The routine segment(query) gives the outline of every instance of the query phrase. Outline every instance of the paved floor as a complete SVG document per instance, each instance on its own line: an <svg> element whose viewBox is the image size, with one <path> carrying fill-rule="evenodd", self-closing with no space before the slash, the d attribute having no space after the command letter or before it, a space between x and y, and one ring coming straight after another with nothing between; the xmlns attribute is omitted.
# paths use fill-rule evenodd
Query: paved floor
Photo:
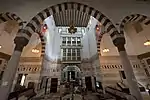
<svg viewBox="0 0 150 100"><path fill-rule="evenodd" d="M33 98L32 100L60 100L60 96L59 93L53 93L45 95L44 95L40 97ZM85 100L99 100L98 97L91 93L87 93L89 94L85 95L84 99L85 97ZM75 94L73 95L74 99L72 100L82 100L82 96L79 94ZM65 95L63 98L62 96L62 100L67 100L72 97L72 95L70 94ZM71 100L72 99L70 99L70 100Z"/></svg>

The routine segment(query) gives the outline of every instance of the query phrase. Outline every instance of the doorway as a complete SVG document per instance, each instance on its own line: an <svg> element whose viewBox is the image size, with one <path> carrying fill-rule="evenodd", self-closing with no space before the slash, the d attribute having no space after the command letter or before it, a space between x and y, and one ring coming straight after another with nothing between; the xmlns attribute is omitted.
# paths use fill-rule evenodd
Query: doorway
<svg viewBox="0 0 150 100"><path fill-rule="evenodd" d="M92 81L90 75L89 77L85 77L85 81L86 87L88 91L92 91Z"/></svg>
<svg viewBox="0 0 150 100"><path fill-rule="evenodd" d="M64 82L70 82L72 80L78 80L78 79L82 77L80 77L81 75L81 71L78 66L74 65L67 65L62 71L61 78L63 79L60 79Z"/></svg>
<svg viewBox="0 0 150 100"><path fill-rule="evenodd" d="M50 93L56 93L57 91L58 79L59 78L51 78L51 82Z"/></svg>
<svg viewBox="0 0 150 100"><path fill-rule="evenodd" d="M73 80L75 80L75 71L68 71L68 81Z"/></svg>

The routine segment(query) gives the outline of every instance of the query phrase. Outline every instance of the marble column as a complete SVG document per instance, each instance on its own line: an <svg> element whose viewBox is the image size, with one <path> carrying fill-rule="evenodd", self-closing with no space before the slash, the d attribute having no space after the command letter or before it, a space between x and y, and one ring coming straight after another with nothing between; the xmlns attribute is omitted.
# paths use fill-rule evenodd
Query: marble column
<svg viewBox="0 0 150 100"><path fill-rule="evenodd" d="M19 64L21 54L24 47L25 46L28 44L28 40L26 38L22 37L16 37L14 41L14 42L16 45L13 53L4 72L4 75L2 79L2 85L0 87L0 96L1 100L7 100L8 96L11 91L11 90L13 83L17 70L17 68Z"/></svg>
<svg viewBox="0 0 150 100"><path fill-rule="evenodd" d="M123 68L125 72L126 77L129 88L131 94L137 98L137 100L143 100L142 96L140 92L140 89L139 89L137 81L133 71L133 69L128 57L127 52L126 54L126 50L124 46L125 42L125 39L123 38L118 38L114 41L115 43L114 42L115 45L118 49L120 56L123 67Z"/></svg>
<svg viewBox="0 0 150 100"><path fill-rule="evenodd" d="M39 78L38 85L37 89L40 90L42 88L40 88L42 84L42 79L44 75L43 76L44 70L44 65L45 59L45 55L42 55L41 57L42 61L41 64L42 62L41 67L40 74Z"/></svg>

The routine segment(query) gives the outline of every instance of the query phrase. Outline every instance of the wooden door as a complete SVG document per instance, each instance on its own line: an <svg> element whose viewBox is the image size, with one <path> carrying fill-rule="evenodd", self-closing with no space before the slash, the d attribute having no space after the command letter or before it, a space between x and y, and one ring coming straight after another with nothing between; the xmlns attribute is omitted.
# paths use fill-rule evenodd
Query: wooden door
<svg viewBox="0 0 150 100"><path fill-rule="evenodd" d="M92 91L92 81L90 75L89 77L85 77L85 82L87 90Z"/></svg>
<svg viewBox="0 0 150 100"><path fill-rule="evenodd" d="M51 80L51 84L50 93L56 93L57 91L58 79L59 78L52 78Z"/></svg>

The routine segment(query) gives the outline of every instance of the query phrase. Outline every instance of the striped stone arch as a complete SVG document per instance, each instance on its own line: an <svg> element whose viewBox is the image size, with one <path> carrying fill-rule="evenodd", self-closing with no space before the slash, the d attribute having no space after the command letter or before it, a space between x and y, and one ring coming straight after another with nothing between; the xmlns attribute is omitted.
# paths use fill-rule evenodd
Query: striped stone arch
<svg viewBox="0 0 150 100"><path fill-rule="evenodd" d="M10 20L14 20L18 23L19 27L19 30L23 28L23 21L20 17L13 13L7 12L5 13L0 13L0 23L2 23Z"/></svg>
<svg viewBox="0 0 150 100"><path fill-rule="evenodd" d="M103 36L106 32L104 31L105 32L101 32L98 38L97 45L97 51L100 56L101 54L100 47L102 38Z"/></svg>
<svg viewBox="0 0 150 100"><path fill-rule="evenodd" d="M61 12L66 10L73 9L78 11L83 12L94 17L95 18L104 26L107 33L109 33L113 41L118 37L123 37L124 39L124 36L118 33L118 31L111 21L103 14L99 11L95 9L94 8L84 4L73 2L63 2L65 3L58 4L47 8L40 12L34 17L31 20L26 26L24 29L20 29L19 31L20 35L19 33L18 37L23 36L27 39L28 39L29 42L30 38L34 32L39 31L44 20L51 15L53 15L58 12ZM42 45L42 50L41 55L44 55L45 51L45 47L46 43L45 43L44 39L41 39ZM42 36L41 38L43 38Z"/></svg>
<svg viewBox="0 0 150 100"><path fill-rule="evenodd" d="M127 23L132 22L137 22L141 23L145 25L149 25L150 23L150 18L144 15L140 14L132 14L128 16L127 16L121 21L120 26L120 33L123 34L124 34L124 27Z"/></svg>

